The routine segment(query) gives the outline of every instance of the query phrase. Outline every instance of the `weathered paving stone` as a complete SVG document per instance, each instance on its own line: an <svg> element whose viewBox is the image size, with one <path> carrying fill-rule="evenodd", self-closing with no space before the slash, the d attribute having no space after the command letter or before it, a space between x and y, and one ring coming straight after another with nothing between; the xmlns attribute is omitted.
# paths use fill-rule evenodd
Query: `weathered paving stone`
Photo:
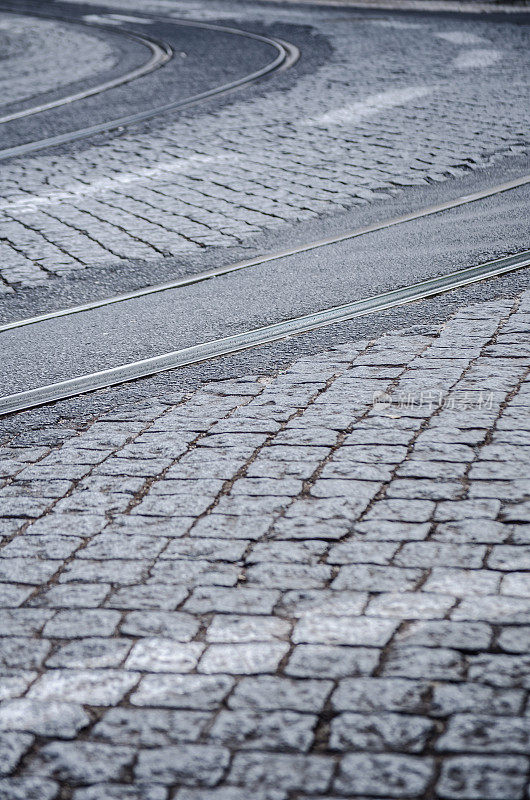
<svg viewBox="0 0 530 800"><path fill-rule="evenodd" d="M5 517L0 627L0 736L6 755L0 795L33 800L215 800L338 800L342 798L399 800L528 800L528 618L530 590L526 560L530 534L523 478L473 478L470 464L528 463L517 451L530 448L526 421L528 388L505 400L524 372L493 365L488 342L503 318L518 319L511 300L459 312L442 327L434 324L427 333L403 332L369 343L304 358L279 375L208 384L207 389L120 408L72 432L28 426L8 449L7 472L29 471L5 493L9 515L13 496L71 498L70 511L48 513L17 533L33 517ZM373 393L404 372L399 384L409 388L435 377L475 393L498 373L496 408L475 414L451 408L420 408L389 417L373 407ZM145 514L122 511L145 484ZM178 505L189 497L200 498L196 508ZM187 449L199 433L207 443ZM450 371L449 349L460 371ZM207 497L209 512L196 519ZM347 430L347 445L340 445L340 432ZM339 443L329 462L330 442Z"/></svg>
<svg viewBox="0 0 530 800"><path fill-rule="evenodd" d="M149 672L190 672L195 668L205 646L199 642L183 643L172 639L152 638L147 638L135 643L125 663L127 669Z"/></svg>
<svg viewBox="0 0 530 800"><path fill-rule="evenodd" d="M6 800L54 800L58 797L58 793L60 788L58 783L51 780L32 777L13 777L11 778L0 778L0 795Z"/></svg>
<svg viewBox="0 0 530 800"><path fill-rule="evenodd" d="M138 706L148 706L206 710L215 709L222 703L234 684L234 679L226 675L148 675L141 680L137 690L131 695L131 704Z"/></svg>
<svg viewBox="0 0 530 800"><path fill-rule="evenodd" d="M10 732L0 731L0 776L8 775L15 770L21 758L29 749L33 743L34 737L28 733Z"/></svg>
<svg viewBox="0 0 530 800"><path fill-rule="evenodd" d="M429 737L435 729L435 724L430 720L417 716L386 713L376 714L344 713L333 719L331 724L330 747L339 751L360 750L395 750L416 753L422 752Z"/></svg>
<svg viewBox="0 0 530 800"><path fill-rule="evenodd" d="M216 719L208 734L209 738L216 742L232 747L247 749L275 749L283 752L287 750L305 752L309 749L313 740L313 729L318 718L314 715L306 714L290 711L270 711L264 712L252 710L238 710L230 711L222 710Z"/></svg>
<svg viewBox="0 0 530 800"><path fill-rule="evenodd" d="M334 784L334 789L340 794L359 793L369 793L376 796L386 796L389 791L396 797L420 797L427 787L432 777L434 770L434 765L432 759L405 755L353 754L347 754L341 761L338 776Z"/></svg>
<svg viewBox="0 0 530 800"><path fill-rule="evenodd" d="M376 668L379 660L380 652L375 648L316 645L304 645L300 644L294 649L285 668L286 675L295 677L314 678L338 678L351 675L368 675Z"/></svg>
<svg viewBox="0 0 530 800"><path fill-rule="evenodd" d="M73 796L74 800L167 800L168 794L167 789L160 785L138 784L134 786L123 784L102 783L92 787L81 788L74 791Z"/></svg>
<svg viewBox="0 0 530 800"><path fill-rule="evenodd" d="M231 709L250 709L254 708L264 710L285 709L303 712L317 712L322 709L333 686L332 682L328 680L302 680L298 681L276 676L260 676L241 679L227 701Z"/></svg>
<svg viewBox="0 0 530 800"><path fill-rule="evenodd" d="M270 673L275 672L281 659L289 649L287 643L273 642L264 643L258 642L245 643L237 642L229 645L221 644L214 644L210 645L201 659L198 668L199 672L210 673L249 674Z"/></svg>
<svg viewBox="0 0 530 800"><path fill-rule="evenodd" d="M52 700L81 703L91 705L114 705L138 682L139 674L131 672L112 670L61 670L50 671L41 676L31 688L27 697L45 702Z"/></svg>
<svg viewBox="0 0 530 800"><path fill-rule="evenodd" d="M179 612L153 611L146 610L141 612L128 612L119 630L124 634L135 636L162 636L186 642L193 638L198 628L198 623L191 615Z"/></svg>
<svg viewBox="0 0 530 800"><path fill-rule="evenodd" d="M193 745L178 745L167 747L160 747L153 750L140 750L135 768L135 778L140 781L151 781L164 784L174 784L178 782L194 785L201 785L212 786L218 782L229 762L229 750L213 745Z"/></svg>
<svg viewBox="0 0 530 800"><path fill-rule="evenodd" d="M296 754L250 753L237 753L228 776L228 782L247 787L247 791L257 789L267 788L282 791L307 791L313 793L325 791L330 781L334 765L331 760L319 755L309 757Z"/></svg>
<svg viewBox="0 0 530 800"><path fill-rule="evenodd" d="M54 777L73 785L92 783L97 783L110 780L119 780L134 760L134 749L126 747L87 742L65 742L55 741L42 746L32 758L27 767L27 772L46 777Z"/></svg>
<svg viewBox="0 0 530 800"><path fill-rule="evenodd" d="M441 751L466 752L476 752L482 754L489 752L508 752L525 754L529 752L530 736L530 718L508 718L494 717L486 715L463 714L452 717L445 733L437 742L437 748Z"/></svg>
<svg viewBox="0 0 530 800"><path fill-rule="evenodd" d="M111 744L120 744L150 747L167 745L184 742L193 742L200 738L202 730L211 719L211 713L198 711L139 708L122 708L118 707L107 710L91 731L91 735L93 739Z"/></svg>
<svg viewBox="0 0 530 800"><path fill-rule="evenodd" d="M392 620L388 620L341 616L325 616L316 614L310 617L306 615L298 622L293 632L293 642L298 643L313 643L350 645L383 646L389 641L397 626Z"/></svg>
<svg viewBox="0 0 530 800"><path fill-rule="evenodd" d="M77 705L58 702L43 702L21 699L4 703L0 708L0 730L17 731L24 731L47 737L73 738L79 730L87 725L90 719L81 706Z"/></svg>
<svg viewBox="0 0 530 800"><path fill-rule="evenodd" d="M119 667L127 655L132 645L130 640L114 637L105 638L91 637L91 638L68 641L55 649L53 654L46 659L46 667L61 667L71 669L83 669L113 667Z"/></svg>
<svg viewBox="0 0 530 800"><path fill-rule="evenodd" d="M419 713L425 710L430 690L429 681L424 681L396 678L382 678L361 677L357 678L346 678L340 681L332 696L331 701L333 708L340 711L349 710L359 712L390 711L414 713Z"/></svg>
<svg viewBox="0 0 530 800"><path fill-rule="evenodd" d="M444 762L440 779L436 787L441 797L453 800L503 800L508 797L514 800L521 800L524 796L524 790L528 766L528 760L522 757L505 756L499 757L462 756L449 758Z"/></svg>

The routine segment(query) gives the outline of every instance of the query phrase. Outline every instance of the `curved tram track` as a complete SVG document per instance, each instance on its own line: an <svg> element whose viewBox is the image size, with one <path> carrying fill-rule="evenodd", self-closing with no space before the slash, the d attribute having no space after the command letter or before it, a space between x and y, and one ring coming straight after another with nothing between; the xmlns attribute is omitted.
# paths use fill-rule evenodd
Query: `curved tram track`
<svg viewBox="0 0 530 800"><path fill-rule="evenodd" d="M79 129L0 149L0 161L26 155L48 148L80 140L94 135L119 129L153 118L162 114L190 107L208 99L225 95L257 81L276 72L288 69L296 63L300 54L295 46L282 40L226 26L203 22L171 18L168 22L177 27L211 31L256 41L274 48L277 54L271 62L253 72L185 98L165 103L158 106L83 127ZM0 123L22 118L90 97L129 82L142 76L167 63L171 56L170 44L160 42L133 31L120 28L122 34L131 38L146 41L153 51L153 57L144 67L119 79L59 100L0 118ZM24 14L101 29L116 34L116 29L101 22L96 23L69 19L40 12L31 11ZM0 11L10 13L12 9L0 7ZM109 16L109 25L113 23Z"/></svg>

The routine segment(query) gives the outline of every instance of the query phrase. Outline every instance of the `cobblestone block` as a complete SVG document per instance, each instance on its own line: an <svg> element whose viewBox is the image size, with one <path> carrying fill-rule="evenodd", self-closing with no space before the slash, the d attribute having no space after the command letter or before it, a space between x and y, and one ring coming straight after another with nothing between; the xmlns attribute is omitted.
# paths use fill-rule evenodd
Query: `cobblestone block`
<svg viewBox="0 0 530 800"><path fill-rule="evenodd" d="M528 763L526 758L505 756L501 757L488 757L471 756L449 758L444 762L440 779L437 785L437 790L441 797L453 800L504 800L508 797L514 800L521 800L524 796L524 788Z"/></svg>
<svg viewBox="0 0 530 800"><path fill-rule="evenodd" d="M164 784L173 784L181 782L193 785L213 786L218 782L229 762L229 751L224 748L212 745L177 745L179 746L161 747L151 750L141 750L134 770L136 779L140 781L151 781Z"/></svg>
<svg viewBox="0 0 530 800"><path fill-rule="evenodd" d="M333 684L328 680L305 680L297 681L277 676L260 676L241 679L235 688L228 701L230 708L237 709L252 709L267 710L284 709L305 712L318 712L322 709Z"/></svg>
<svg viewBox="0 0 530 800"><path fill-rule="evenodd" d="M90 783L97 783L110 780L118 780L123 776L126 769L130 767L134 759L134 750L125 747L86 742L67 742L55 741L42 746L32 758L27 768L29 774L36 774L40 777L53 777L65 781L71 785L76 785Z"/></svg>
<svg viewBox="0 0 530 800"><path fill-rule="evenodd" d="M507 718L468 714L457 714L450 720L446 732L437 742L437 749L441 751L488 753L501 753L508 752L524 754L529 752L530 728L530 718Z"/></svg>
<svg viewBox="0 0 530 800"><path fill-rule="evenodd" d="M6 800L56 800L60 787L55 781L33 777L14 777L12 778L0 778L0 795Z"/></svg>
<svg viewBox="0 0 530 800"><path fill-rule="evenodd" d="M290 711L271 711L265 712L242 709L231 711L221 710L209 732L209 738L227 746L245 749L256 749L306 752L311 746L313 739L313 729L318 719L315 715L306 714Z"/></svg>
<svg viewBox="0 0 530 800"><path fill-rule="evenodd" d="M53 670L41 676L31 688L27 698L45 702L53 700L101 706L114 705L120 701L125 693L131 689L137 682L139 677L138 673L110 670Z"/></svg>
<svg viewBox="0 0 530 800"><path fill-rule="evenodd" d="M293 651L285 670L286 674L294 677L311 678L338 678L353 675L363 675L370 674L377 666L379 659L379 651L374 648L329 646L323 645L298 645Z"/></svg>
<svg viewBox="0 0 530 800"><path fill-rule="evenodd" d="M250 643L218 644L210 645L201 659L197 670L206 673L253 674L275 672L281 659L289 649L287 643L271 642L264 644L257 642L248 642Z"/></svg>
<svg viewBox="0 0 530 800"><path fill-rule="evenodd" d="M416 753L422 752L430 735L431 737L436 725L430 720L413 715L344 713L333 719L331 725L330 748L341 751L362 750L390 751L395 750Z"/></svg>
<svg viewBox="0 0 530 800"><path fill-rule="evenodd" d="M396 797L419 797L426 789L433 775L433 764L431 759L402 755L348 754L341 760L339 773L334 785L336 791L347 796L352 792L359 794L368 792L376 796L386 797L389 791Z"/></svg>
<svg viewBox="0 0 530 800"><path fill-rule="evenodd" d="M0 776L8 775L14 771L22 757L29 749L34 741L34 737L26 733L0 731Z"/></svg>
<svg viewBox="0 0 530 800"><path fill-rule="evenodd" d="M104 638L92 637L85 639L80 639L67 642L57 647L51 656L46 659L46 667L61 667L69 669L84 669L114 667L120 667L132 645L132 641L114 637Z"/></svg>
<svg viewBox="0 0 530 800"><path fill-rule="evenodd" d="M204 649L204 645L198 642L184 643L172 639L152 638L145 638L135 644L125 663L125 667L129 669L150 672L190 672L196 667L198 660Z"/></svg>
<svg viewBox="0 0 530 800"><path fill-rule="evenodd" d="M427 681L393 678L383 678L361 677L359 678L346 678L340 681L331 699L332 707L339 711L373 712L380 711L396 711L416 714L425 710L430 687Z"/></svg>
<svg viewBox="0 0 530 800"><path fill-rule="evenodd" d="M112 744L153 747L185 742L193 742L200 738L202 730L210 720L211 715L206 712L183 710L150 709L146 708L118 708L107 710L91 731L92 738Z"/></svg>
<svg viewBox="0 0 530 800"><path fill-rule="evenodd" d="M312 616L305 616L298 622L294 630L292 639L296 643L311 643L349 645L382 646L387 645L398 624L390 620L340 616L325 616L316 614Z"/></svg>
<svg viewBox="0 0 530 800"><path fill-rule="evenodd" d="M262 789L277 790L281 795L281 791L304 791L313 793L325 791L330 781L333 770L333 762L329 759L319 755L310 757L295 754L249 753L238 753L235 758L228 776L229 783L245 786L247 790Z"/></svg>
<svg viewBox="0 0 530 800"><path fill-rule="evenodd" d="M47 737L73 738L81 728L87 725L90 719L81 706L57 702L42 702L20 699L3 704L0 708L0 730L23 731Z"/></svg>
<svg viewBox="0 0 530 800"><path fill-rule="evenodd" d="M138 706L145 706L208 710L215 709L224 699L234 684L234 679L226 675L155 675L143 676L137 689L131 696L131 704Z"/></svg>

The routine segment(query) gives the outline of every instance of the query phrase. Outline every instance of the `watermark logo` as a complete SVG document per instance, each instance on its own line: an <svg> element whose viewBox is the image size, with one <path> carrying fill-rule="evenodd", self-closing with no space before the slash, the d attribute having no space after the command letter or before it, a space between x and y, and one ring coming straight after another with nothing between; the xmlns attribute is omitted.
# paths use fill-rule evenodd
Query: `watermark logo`
<svg viewBox="0 0 530 800"><path fill-rule="evenodd" d="M482 391L476 392L462 392L449 395L445 394L441 391L427 390L416 392L399 392L392 394L380 390L373 393L372 404L374 411L381 412L390 410L404 412L416 409L422 409L431 412L437 409L444 409L465 411L466 410L492 410L494 406L494 393Z"/></svg>

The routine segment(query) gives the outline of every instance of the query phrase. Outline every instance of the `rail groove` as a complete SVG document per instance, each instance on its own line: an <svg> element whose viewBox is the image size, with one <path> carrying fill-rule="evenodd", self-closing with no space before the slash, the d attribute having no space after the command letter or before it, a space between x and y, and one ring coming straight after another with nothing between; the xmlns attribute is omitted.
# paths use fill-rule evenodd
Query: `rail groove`
<svg viewBox="0 0 530 800"><path fill-rule="evenodd" d="M326 326L421 300L489 278L530 266L530 249L519 254L498 259L367 298L265 326L138 361L22 392L0 398L0 416L33 408L38 406L145 377L175 368L202 362L220 356L239 352Z"/></svg>
<svg viewBox="0 0 530 800"><path fill-rule="evenodd" d="M148 295L184 287L263 264L351 239L465 205L517 188L530 183L530 175L526 175L474 193L459 197L453 200L425 207L414 212L355 229L336 236L314 241L307 244L274 252L248 260L242 261L180 278L164 283L150 286L130 292L43 314L14 321L0 325L0 332L35 324L43 321L88 311Z"/></svg>

